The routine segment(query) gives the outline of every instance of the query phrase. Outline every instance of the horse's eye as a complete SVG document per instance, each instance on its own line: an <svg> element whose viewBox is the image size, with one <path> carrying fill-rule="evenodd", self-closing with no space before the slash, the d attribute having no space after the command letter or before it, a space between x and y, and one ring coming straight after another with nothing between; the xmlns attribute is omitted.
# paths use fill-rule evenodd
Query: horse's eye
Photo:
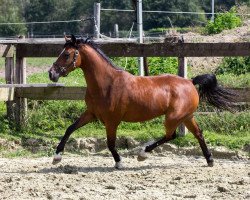
<svg viewBox="0 0 250 200"><path fill-rule="evenodd" d="M71 54L65 53L65 58L68 59L69 59L70 55Z"/></svg>

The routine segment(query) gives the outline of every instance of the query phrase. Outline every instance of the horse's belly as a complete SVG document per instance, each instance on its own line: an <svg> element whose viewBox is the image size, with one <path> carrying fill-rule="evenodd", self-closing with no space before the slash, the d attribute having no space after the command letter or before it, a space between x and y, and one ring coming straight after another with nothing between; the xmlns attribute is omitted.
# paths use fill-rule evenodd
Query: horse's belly
<svg viewBox="0 0 250 200"><path fill-rule="evenodd" d="M131 109L126 112L122 119L122 121L131 122L138 122L147 121L157 117L165 114L167 109L168 108L162 109L163 108L158 108L152 109L144 108L136 107L138 108Z"/></svg>

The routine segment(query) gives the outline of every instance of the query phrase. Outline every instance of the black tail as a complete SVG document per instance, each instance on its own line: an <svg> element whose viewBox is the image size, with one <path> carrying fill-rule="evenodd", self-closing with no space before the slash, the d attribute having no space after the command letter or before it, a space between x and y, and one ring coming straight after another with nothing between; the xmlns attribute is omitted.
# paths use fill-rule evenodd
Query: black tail
<svg viewBox="0 0 250 200"><path fill-rule="evenodd" d="M198 84L199 86L199 92L200 98L205 100L214 106L220 109L227 110L231 112L237 111L236 110L236 105L238 94L234 92L229 89L226 89L218 85L216 77L214 74L203 74L205 75L200 75L193 78L192 80L194 85Z"/></svg>

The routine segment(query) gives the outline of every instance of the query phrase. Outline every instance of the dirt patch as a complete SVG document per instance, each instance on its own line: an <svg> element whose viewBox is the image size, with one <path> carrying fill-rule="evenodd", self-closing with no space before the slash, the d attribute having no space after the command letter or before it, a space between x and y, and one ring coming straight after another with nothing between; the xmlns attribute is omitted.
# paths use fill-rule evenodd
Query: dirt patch
<svg viewBox="0 0 250 200"><path fill-rule="evenodd" d="M45 141L40 138L38 139L34 138L30 138L21 140L11 141L4 139L0 139L0 149L2 149L2 152L0 152L0 156L7 152L14 152L25 149L35 154L41 152L50 152L55 150L59 142ZM88 137L86 138L76 138L78 139L71 138L66 144L65 148L65 152L76 152L80 154L105 153L109 156L109 152L107 150L107 142L106 138L96 138ZM226 148L222 146L214 147L209 147L212 153L214 158L225 159L237 160L244 159L249 160L250 158L248 154L250 153L249 145L245 145L241 150L231 150ZM202 152L200 146L180 147L170 143L166 143L156 148L153 152L156 153L172 153L177 155L196 156L202 156ZM130 137L117 137L116 144L117 148L121 149L124 155L131 156L137 155L144 143L136 140Z"/></svg>
<svg viewBox="0 0 250 200"><path fill-rule="evenodd" d="M199 34L193 33L188 33L183 35L185 42L201 42L212 43L223 42L227 43L242 42L249 42L250 40L250 20L247 20L242 27L240 27L230 30L224 30L222 33L208 36L203 36ZM191 69L192 73L196 75L204 73L209 73L214 72L223 59L222 57L194 57L190 58L187 58L188 66L191 66Z"/></svg>
<svg viewBox="0 0 250 200"><path fill-rule="evenodd" d="M169 153L152 155L149 159L144 162L138 162L135 156L123 156L123 162L125 167L122 171L113 169L113 158L92 154L88 156L64 156L61 164L54 166L51 164L52 158L40 158L36 159L28 158L18 158L12 159L0 158L0 187L1 199L100 199L180 199L246 199L250 198L249 185L250 187L250 171L249 164L245 161L215 160L215 167L207 167L204 158L180 156Z"/></svg>

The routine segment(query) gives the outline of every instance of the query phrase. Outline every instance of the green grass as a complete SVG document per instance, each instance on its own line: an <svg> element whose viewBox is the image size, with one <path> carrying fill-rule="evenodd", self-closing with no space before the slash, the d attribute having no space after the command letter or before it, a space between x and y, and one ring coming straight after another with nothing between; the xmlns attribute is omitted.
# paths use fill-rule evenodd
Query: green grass
<svg viewBox="0 0 250 200"><path fill-rule="evenodd" d="M227 87L234 87L238 88L243 87L250 87L250 73L245 73L247 74L236 75L232 74L216 75L216 76L220 83Z"/></svg>
<svg viewBox="0 0 250 200"><path fill-rule="evenodd" d="M21 131L16 131L9 129L8 122L4 116L0 114L0 120L2 123L0 127L0 138L5 138L9 140L15 140L24 141L29 138L41 139L46 145L48 144L57 143L64 133L67 127L75 121L85 108L84 102L80 101L29 101L29 110L27 124ZM213 146L225 146L231 149L239 149L250 142L250 113L248 112L233 114L225 112L219 115L215 114L211 114L204 116L197 115L196 117L200 126L204 131L205 137L208 143ZM139 123L121 123L118 129L117 135L131 137L141 141L147 141L153 139L162 137L165 132L163 125L164 117L159 117L149 122ZM85 137L91 137L106 138L105 127L99 122L95 122L85 126L74 133L72 137L76 138ZM192 134L189 134L185 137L178 138L172 142L180 146L198 145L197 141ZM0 112L5 113L5 105L1 101L0 106Z"/></svg>
<svg viewBox="0 0 250 200"><path fill-rule="evenodd" d="M48 57L46 58L28 58L26 59L26 63L28 67L42 67L51 66L54 61L55 63L56 58ZM5 64L5 58L1 57L0 60L0 68L4 68Z"/></svg>
<svg viewBox="0 0 250 200"><path fill-rule="evenodd" d="M32 67L40 67L51 66L53 62L54 63L56 60L56 58L46 57L48 58L27 58L26 61L27 66Z"/></svg>
<svg viewBox="0 0 250 200"><path fill-rule="evenodd" d="M83 73L81 69L76 69L76 70L72 72L66 77L60 77L58 83L62 83L66 85L64 86L85 86L86 84L84 76L83 78ZM28 76L27 81L27 83L53 83L49 80L48 73L46 72L44 73L40 73L34 74L30 76Z"/></svg>
<svg viewBox="0 0 250 200"><path fill-rule="evenodd" d="M208 145L212 147L219 146L223 146L233 150L241 149L244 145L249 144L250 139L250 135L249 132L245 131L246 132L236 132L236 133L232 135L232 134L221 133L219 134L215 132L207 131L203 131L204 137ZM172 143L176 144L176 145L181 147L184 146L199 146L198 142L194 137L193 135L189 133L184 137L180 137L175 139Z"/></svg>

